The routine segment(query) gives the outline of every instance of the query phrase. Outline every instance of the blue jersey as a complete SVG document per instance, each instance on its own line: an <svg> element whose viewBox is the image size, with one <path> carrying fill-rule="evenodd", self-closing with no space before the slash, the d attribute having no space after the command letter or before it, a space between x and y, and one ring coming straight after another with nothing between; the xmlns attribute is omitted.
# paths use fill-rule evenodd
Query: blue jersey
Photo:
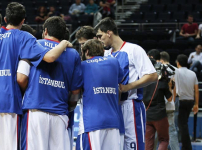
<svg viewBox="0 0 202 150"><path fill-rule="evenodd" d="M20 59L27 59L36 67L38 66L47 51L44 47L40 45L32 35L26 32L18 30L19 29L12 29L8 30L7 28L3 27L2 27L0 31L0 84L1 82L0 91L0 113L12 113L21 114L22 112L22 97L20 89L17 82L17 71L18 63Z"/></svg>
<svg viewBox="0 0 202 150"><path fill-rule="evenodd" d="M123 76L123 72L116 58L107 57L103 57L97 56L90 59L82 62L82 66L84 85L84 90L82 104L81 109L82 107L81 115L82 119L80 125L79 134L86 132L103 129L110 128L120 128L120 121L118 101L118 83L122 82Z"/></svg>
<svg viewBox="0 0 202 150"><path fill-rule="evenodd" d="M23 105L23 109L37 109L43 111L57 114L62 115L68 115L68 100L69 92L79 89L83 85L82 78L81 61L80 57L78 53L75 49L71 48L67 48L61 55L54 63L47 63L42 61L37 68L33 66L30 71L28 87L25 93ZM59 42L54 41L46 39L41 40L37 40L40 44L48 49L55 47Z"/></svg>

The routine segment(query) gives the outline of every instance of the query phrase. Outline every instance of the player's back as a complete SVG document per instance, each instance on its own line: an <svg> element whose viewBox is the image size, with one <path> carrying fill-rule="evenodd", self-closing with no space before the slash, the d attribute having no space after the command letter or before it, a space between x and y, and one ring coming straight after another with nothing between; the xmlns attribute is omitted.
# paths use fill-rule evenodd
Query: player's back
<svg viewBox="0 0 202 150"><path fill-rule="evenodd" d="M101 129L112 128L119 128L119 124L118 95L118 83L120 83L122 79L123 75L121 71L120 72L120 67L118 61L114 58L109 58L98 56L97 56L83 62L82 61L82 66L84 85L83 102L82 100L83 108L83 114L82 112L83 117L84 131L79 131L82 132L88 132Z"/></svg>
<svg viewBox="0 0 202 150"><path fill-rule="evenodd" d="M25 94L23 105L23 109L37 109L48 112L59 114L61 115L68 114L68 98L69 92L79 89L82 85L82 77L81 70L80 57L78 53L75 49L71 48L67 48L55 62L50 64L42 61L37 68L32 66L30 71L29 82L28 87ZM59 42L54 41L46 39L42 40L37 40L41 45L49 49L55 47Z"/></svg>
<svg viewBox="0 0 202 150"><path fill-rule="evenodd" d="M38 65L41 55L35 56L41 52L38 52L42 49L38 48L37 42L36 44L36 39L28 33L21 31L17 29L10 29L10 30L4 27L2 27L0 31L0 84L1 82L0 91L0 96L1 94L0 103L1 103L0 108L0 112L9 113L15 113L19 114L22 113L21 109L22 97L19 86L18 85L16 75L19 59L32 59L31 63L35 64L33 65ZM33 51L36 48L37 49L34 55ZM35 48L31 48L31 46L36 46Z"/></svg>

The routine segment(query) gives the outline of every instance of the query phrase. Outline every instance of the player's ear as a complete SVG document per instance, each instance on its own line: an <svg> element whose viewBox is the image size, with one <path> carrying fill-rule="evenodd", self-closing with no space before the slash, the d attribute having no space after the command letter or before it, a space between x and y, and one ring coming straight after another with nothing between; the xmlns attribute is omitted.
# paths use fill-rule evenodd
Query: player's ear
<svg viewBox="0 0 202 150"><path fill-rule="evenodd" d="M21 27L23 23L24 24L25 19L23 19L20 24Z"/></svg>
<svg viewBox="0 0 202 150"><path fill-rule="evenodd" d="M111 34L109 30L107 31L107 35L110 39Z"/></svg>
<svg viewBox="0 0 202 150"><path fill-rule="evenodd" d="M7 23L7 20L5 16L4 19L5 23Z"/></svg>
<svg viewBox="0 0 202 150"><path fill-rule="evenodd" d="M44 29L44 34L45 36L49 34L48 33L47 28Z"/></svg>

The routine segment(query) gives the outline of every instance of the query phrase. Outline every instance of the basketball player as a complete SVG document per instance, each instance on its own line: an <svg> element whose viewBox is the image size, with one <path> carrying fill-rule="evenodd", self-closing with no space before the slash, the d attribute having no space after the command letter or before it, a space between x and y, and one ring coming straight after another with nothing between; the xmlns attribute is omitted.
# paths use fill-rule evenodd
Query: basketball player
<svg viewBox="0 0 202 150"><path fill-rule="evenodd" d="M78 31L77 30L76 37L81 47L82 48L84 44L87 40L93 39L97 39L96 35L93 28L90 26L85 26L81 27ZM120 128L119 128L121 139L120 149L123 150L124 137L125 131L123 119L123 115L121 109L121 105L119 105L120 112L119 110L120 116ZM108 50L105 50L105 51L104 55L107 56L108 52Z"/></svg>
<svg viewBox="0 0 202 150"><path fill-rule="evenodd" d="M120 65L124 71L124 79L122 83L124 85L135 82L136 86L130 89L121 95L122 105L122 110L124 121L125 129L124 146L124 150L144 150L145 144L145 109L144 105L142 101L143 96L142 89L138 89L144 86L156 81L157 79L157 75L155 70L153 66L147 56L144 50L139 46L135 44L124 42L119 36L117 27L112 19L108 18L105 18L98 23L95 28L96 34L99 40L104 43L104 46L109 47L113 47L108 51L110 51L109 55L118 59ZM124 88L126 87L120 86Z"/></svg>
<svg viewBox="0 0 202 150"><path fill-rule="evenodd" d="M22 98L19 86L18 86L16 78L16 74L18 63L20 59L26 59L30 60L31 64L36 67L38 66L42 59L47 62L54 62L61 54L64 50L68 44L68 42L64 40L58 46L54 48L49 51L40 45L33 36L28 33L19 30L24 22L25 18L25 10L24 6L15 2L11 2L13 3L9 3L6 9L6 15L4 19L7 24L7 27L2 27L0 31L0 58L1 63L0 68L0 84L1 82L0 91L0 126L1 124L0 131L0 149L5 150L12 150L17 149L17 144L19 132L19 125L18 114L22 114L22 107L21 109Z"/></svg>
<svg viewBox="0 0 202 150"><path fill-rule="evenodd" d="M23 110L27 110L27 113L23 117L23 125L22 129L27 130L21 133L27 133L22 136L21 149L42 150L46 149L53 150L57 149L64 150L70 150L70 141L67 128L69 119L68 116L69 112L68 109L70 110L76 106L78 100L79 90L82 85L82 78L80 62L80 57L77 51L71 48L67 48L65 52L63 52L56 62L49 64L45 62L41 62L37 68L32 66L30 71L28 88L26 90L23 103ZM43 32L45 39L43 40L38 40L39 43L46 48L49 49L58 45L60 40L64 39L64 34L66 30L66 26L64 21L59 17L51 17L46 20L43 26Z"/></svg>
<svg viewBox="0 0 202 150"><path fill-rule="evenodd" d="M82 59L84 60L82 63L82 68L84 84L83 86L84 90L83 97L81 104L81 114L79 130L79 134L77 139L76 150L120 150L120 135L119 130L120 124L120 120L118 104L118 84L122 81L123 77L123 73L118 62L115 58L108 57L103 57L104 53L102 43L97 40L93 39L85 42L82 48Z"/></svg>

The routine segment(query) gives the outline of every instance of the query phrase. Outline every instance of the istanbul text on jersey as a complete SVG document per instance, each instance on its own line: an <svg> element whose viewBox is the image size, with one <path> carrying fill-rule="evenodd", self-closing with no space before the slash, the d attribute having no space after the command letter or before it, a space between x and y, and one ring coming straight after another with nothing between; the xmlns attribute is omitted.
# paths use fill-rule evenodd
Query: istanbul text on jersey
<svg viewBox="0 0 202 150"><path fill-rule="evenodd" d="M52 80L47 78L41 77L41 74L39 78L39 83L42 84L49 85L54 87L63 88L64 89L65 88L64 83L65 82L54 80Z"/></svg>

